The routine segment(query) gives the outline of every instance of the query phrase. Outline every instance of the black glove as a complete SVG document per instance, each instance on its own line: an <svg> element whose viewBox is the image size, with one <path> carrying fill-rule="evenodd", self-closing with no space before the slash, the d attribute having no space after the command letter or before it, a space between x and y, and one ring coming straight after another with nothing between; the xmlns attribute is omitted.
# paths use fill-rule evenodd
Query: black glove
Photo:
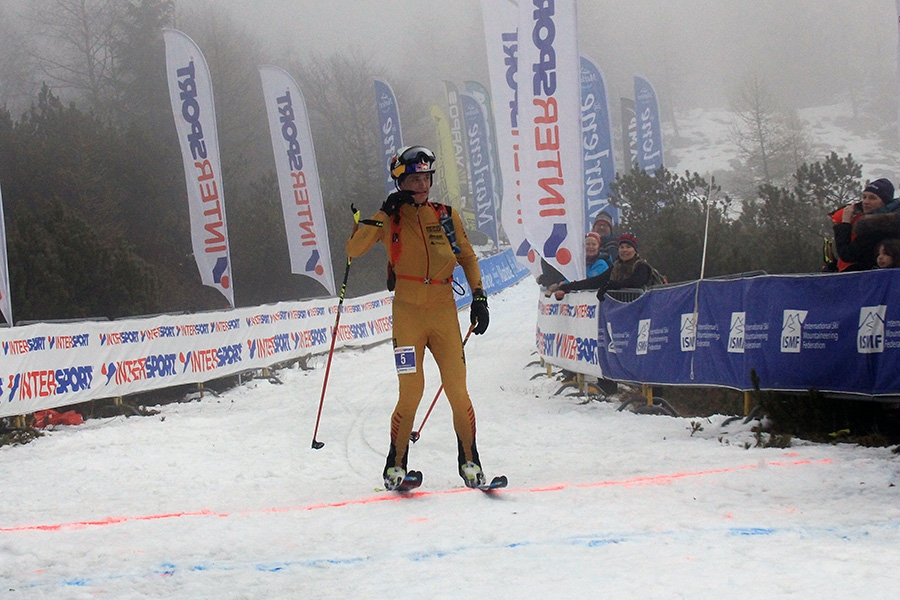
<svg viewBox="0 0 900 600"><path fill-rule="evenodd" d="M398 191L390 194L382 205L381 210L391 217L399 213L400 206L407 203L412 204L415 202L414 201L412 193L408 191Z"/></svg>
<svg viewBox="0 0 900 600"><path fill-rule="evenodd" d="M470 309L470 322L473 327L472 332L477 335L481 335L487 330L489 323L489 310L486 296L481 288L473 290L473 298Z"/></svg>

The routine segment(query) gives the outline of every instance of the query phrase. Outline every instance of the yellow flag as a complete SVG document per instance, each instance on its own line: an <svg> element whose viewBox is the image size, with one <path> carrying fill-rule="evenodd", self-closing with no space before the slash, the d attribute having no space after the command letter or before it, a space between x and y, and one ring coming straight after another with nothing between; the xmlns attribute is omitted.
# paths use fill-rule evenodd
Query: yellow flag
<svg viewBox="0 0 900 600"><path fill-rule="evenodd" d="M449 122L443 110L438 105L431 105L430 112L436 128L439 149L439 155L444 159L437 161L438 198L440 202L451 206L460 213L467 229L471 230L475 228L475 217L474 212L469 205L472 199L462 198L460 186L459 175L456 162L453 158L455 153Z"/></svg>

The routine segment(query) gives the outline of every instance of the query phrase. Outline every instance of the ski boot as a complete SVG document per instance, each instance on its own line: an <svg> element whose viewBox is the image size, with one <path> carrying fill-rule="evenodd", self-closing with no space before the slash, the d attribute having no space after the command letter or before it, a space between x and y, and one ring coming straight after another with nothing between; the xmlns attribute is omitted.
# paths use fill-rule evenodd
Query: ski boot
<svg viewBox="0 0 900 600"><path fill-rule="evenodd" d="M386 468L384 472L384 486L386 490L396 490L400 488L406 476L406 471L403 467L395 467Z"/></svg>
<svg viewBox="0 0 900 600"><path fill-rule="evenodd" d="M486 478L480 466L472 461L468 461L459 466L459 473L465 483L466 487L473 488L486 484Z"/></svg>

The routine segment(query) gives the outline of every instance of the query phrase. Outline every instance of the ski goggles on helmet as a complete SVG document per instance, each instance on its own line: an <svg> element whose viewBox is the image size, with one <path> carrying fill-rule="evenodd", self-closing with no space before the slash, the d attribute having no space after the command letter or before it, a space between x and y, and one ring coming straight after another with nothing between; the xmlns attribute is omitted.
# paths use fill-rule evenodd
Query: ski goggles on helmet
<svg viewBox="0 0 900 600"><path fill-rule="evenodd" d="M402 175L417 173L434 173L433 164L436 160L433 152L427 148L422 146L412 146L401 149L398 154L393 157L391 161L391 174L394 179L399 179Z"/></svg>

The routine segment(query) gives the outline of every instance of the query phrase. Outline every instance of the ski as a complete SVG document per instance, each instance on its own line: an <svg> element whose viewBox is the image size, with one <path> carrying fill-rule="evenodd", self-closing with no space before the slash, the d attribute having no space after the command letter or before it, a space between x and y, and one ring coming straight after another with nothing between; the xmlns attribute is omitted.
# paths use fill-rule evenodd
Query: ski
<svg viewBox="0 0 900 600"><path fill-rule="evenodd" d="M475 487L484 492L490 492L498 489L505 488L508 484L508 479L505 475L495 476L490 482Z"/></svg>

